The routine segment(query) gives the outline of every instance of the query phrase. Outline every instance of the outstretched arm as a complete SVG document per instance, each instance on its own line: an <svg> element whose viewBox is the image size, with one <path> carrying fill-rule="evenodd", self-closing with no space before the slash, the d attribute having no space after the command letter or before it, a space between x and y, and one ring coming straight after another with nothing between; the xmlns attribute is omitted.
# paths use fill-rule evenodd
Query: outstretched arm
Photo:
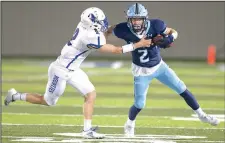
<svg viewBox="0 0 225 143"><path fill-rule="evenodd" d="M116 46L109 44L107 44L103 45L100 49L99 47L100 52L104 52L109 53L119 54L133 51L134 50L137 48L145 47L149 47L151 44L151 39L144 39L146 38L145 36L138 42L133 44L129 44L122 46Z"/></svg>
<svg viewBox="0 0 225 143"><path fill-rule="evenodd" d="M113 33L113 29L117 26L115 25L113 25L109 27L105 33L104 31L104 34L106 38L107 39L109 35L111 35Z"/></svg>
<svg viewBox="0 0 225 143"><path fill-rule="evenodd" d="M110 53L119 54L123 53L123 48L122 47L118 47L110 44L106 44L102 46L99 50L101 52ZM131 49L132 51L133 46L131 45L132 46Z"/></svg>

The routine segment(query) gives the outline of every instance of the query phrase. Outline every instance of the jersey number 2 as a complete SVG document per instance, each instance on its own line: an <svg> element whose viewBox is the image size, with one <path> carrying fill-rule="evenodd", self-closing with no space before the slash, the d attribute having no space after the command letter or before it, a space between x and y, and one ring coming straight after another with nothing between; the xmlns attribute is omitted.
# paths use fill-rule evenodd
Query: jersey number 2
<svg viewBox="0 0 225 143"><path fill-rule="evenodd" d="M149 61L149 57L147 57L148 52L147 52L146 48L145 50L138 50L138 53L142 53L142 55L140 57L140 61L141 63L145 63Z"/></svg>

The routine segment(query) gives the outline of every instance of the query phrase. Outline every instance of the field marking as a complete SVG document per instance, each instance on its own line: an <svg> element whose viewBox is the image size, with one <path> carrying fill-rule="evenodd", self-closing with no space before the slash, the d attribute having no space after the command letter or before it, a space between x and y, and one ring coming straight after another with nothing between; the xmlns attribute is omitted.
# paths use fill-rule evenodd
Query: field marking
<svg viewBox="0 0 225 143"><path fill-rule="evenodd" d="M3 112L2 114L17 115L32 115L47 116L58 116L73 117L81 117L84 115L82 114L46 114L48 113L44 114L30 113L19 113L7 112ZM93 116L107 117L107 116L111 117L115 117L128 116L124 114L125 115L113 114L101 114L97 115L99 114L95 114ZM155 118L170 118L174 116L152 116L144 115L140 115L140 117L144 117Z"/></svg>
<svg viewBox="0 0 225 143"><path fill-rule="evenodd" d="M225 118L225 114L208 114L218 118L223 119ZM197 115L195 114L190 115L193 117L197 117Z"/></svg>
<svg viewBox="0 0 225 143"><path fill-rule="evenodd" d="M204 139L208 137L204 136L195 136L173 135L162 135L148 134L150 135L142 134L136 134L135 137L131 137L134 139L156 139L160 138L167 139L192 139L199 138ZM80 133L54 133L52 134L57 135L69 137L81 137L82 139L82 134ZM106 136L106 138L110 138L125 139L129 137L125 137L124 134L105 134Z"/></svg>
<svg viewBox="0 0 225 143"><path fill-rule="evenodd" d="M40 80L44 79L48 79L48 74L41 74L37 75L37 73L34 77L34 75L29 75L25 78L21 80L28 81L39 80L42 79ZM22 81L19 79L7 79L9 78L5 79L4 77L3 75L2 82L11 82Z"/></svg>
<svg viewBox="0 0 225 143"><path fill-rule="evenodd" d="M157 143L176 143L176 142L172 140L183 139L184 140L195 139L205 139L208 137L204 136L194 136L176 135L157 135L153 134L145 135L136 134L134 137L130 138L124 136L124 134L105 134L105 138L103 139L83 139L82 134L80 133L54 133L52 134L57 136L55 137L29 137L31 136L26 137L22 137L6 136L2 136L5 138L17 138L12 140L13 141L19 141L23 142L30 141L35 142L85 142L85 141L89 142L93 141L112 142L137 142L142 143L140 142ZM59 139L57 141L55 141L53 140L57 138ZM64 137L60 140L59 140L60 137Z"/></svg>
<svg viewBox="0 0 225 143"><path fill-rule="evenodd" d="M170 119L174 120L183 121L199 121L199 119L194 117L173 117ZM221 122L225 122L225 119L217 119Z"/></svg>
<svg viewBox="0 0 225 143"><path fill-rule="evenodd" d="M198 116L195 114L190 115L193 117L172 117L172 120L176 120L189 121L199 121ZM217 117L220 122L225 122L225 118L224 120L225 116L224 114L208 114L213 116L216 117Z"/></svg>
<svg viewBox="0 0 225 143"><path fill-rule="evenodd" d="M196 130L225 130L225 128L215 128L217 127L206 128L198 127L200 128L192 127L166 127L152 126L146 127L148 126L137 126L135 127L142 128L154 128L158 129L156 128L161 129L188 129L193 130L191 129ZM83 123L82 125L66 124L22 124L6 123L2 123L3 127L4 125L7 126L62 126L77 127L83 127ZM99 127L108 128L122 128L125 126L114 126L102 125L98 125ZM97 125L92 125L95 126Z"/></svg>
<svg viewBox="0 0 225 143"><path fill-rule="evenodd" d="M154 109L158 110L156 109L171 110L171 109L174 110L172 109L177 110L177 109L184 110L188 110L192 111L191 110L190 108L182 108L178 107L176 108L160 107L145 107L145 109ZM129 107L119 106L107 106L95 105L95 108L112 108L114 109L116 108L127 109L128 111ZM24 107L29 106L38 107L42 106L40 107L45 107L49 108L49 107L41 105L37 105L29 104L25 103L27 104L13 104L9 106L26 106ZM76 107L83 108L83 106L81 105L59 105L61 104L51 107L53 108L58 106L59 107ZM225 109L221 108L204 108L205 111L209 110L216 111L225 111Z"/></svg>
<svg viewBox="0 0 225 143"><path fill-rule="evenodd" d="M110 138L98 139L89 139L77 138L79 139L71 138L65 139L54 141L52 137L23 137L7 136L1 136L4 138L16 138L10 141L25 142L27 141L32 142L49 142L72 143L72 142L75 143L92 142L94 141L109 142L107 143L112 142L125 142L129 143L131 142L135 142L146 143L144 142L151 143L176 143L176 142L168 140L161 140L151 139L151 141L149 140L142 140L138 139L138 140L135 138L131 138L117 139L117 137ZM55 137L55 139L59 138L60 137Z"/></svg>
<svg viewBox="0 0 225 143"><path fill-rule="evenodd" d="M27 136L2 136L2 138L10 138L15 139L11 141L26 141L39 142L37 141L46 142L74 142L79 142L79 143L87 141L87 142L94 141L98 141L100 143L104 143L108 141L108 143L111 141L107 139L106 141L101 139L90 139L92 140L86 139L81 140L75 139L69 139L58 141L53 141L54 138L57 139L62 138L58 136L54 137L41 137ZM165 141L159 140L153 140L150 142L149 140L147 141L143 140L141 141L140 139L136 142L140 142L157 143L170 143L183 142L187 143L188 142L196 142L196 140L186 140L188 139L182 140L184 139L176 140L169 140ZM224 141L209 141L203 140L205 141L198 140L198 143L224 143ZM111 139L112 142L115 143L115 141L118 141L118 136L113 137L116 138L113 140ZM161 135L151 135L153 136L163 136ZM107 134L110 135L119 135L117 134ZM119 140L122 141L125 143L126 140ZM130 139L130 141L134 142L135 140L134 141ZM144 135L145 136L151 136L149 135ZM139 136L143 136L143 135L139 135ZM166 136L168 135L163 135ZM127 143L129 143L128 141Z"/></svg>
<svg viewBox="0 0 225 143"><path fill-rule="evenodd" d="M224 141L201 141L199 140L196 142L201 143L224 143ZM191 142L192 143L197 141L194 140L177 140L177 142L183 142L188 143L186 142Z"/></svg>
<svg viewBox="0 0 225 143"><path fill-rule="evenodd" d="M50 142L54 139L44 138L39 138L41 139L37 138L23 138L22 139L10 140L13 141L28 142L49 142L50 140Z"/></svg>
<svg viewBox="0 0 225 143"><path fill-rule="evenodd" d="M35 114L31 113L17 113L5 112L4 114L4 112L1 114L16 115L32 115L47 116L56 116L71 117L81 117L84 115L82 114L39 114L33 113ZM170 116L149 116L148 116L143 115L139 117L143 117L154 118L159 118L168 119L175 120L190 121L198 121L200 120L196 117L198 116L191 117L186 117ZM97 115L98 114L92 116L105 117L119 117L128 116L126 115L115 115L105 114ZM222 117L217 119L220 121L223 122L225 121L224 117L225 116L221 114L217 114L217 117ZM193 116L193 114L191 115Z"/></svg>
<svg viewBox="0 0 225 143"><path fill-rule="evenodd" d="M225 72L225 64L220 64L217 66L220 71Z"/></svg>

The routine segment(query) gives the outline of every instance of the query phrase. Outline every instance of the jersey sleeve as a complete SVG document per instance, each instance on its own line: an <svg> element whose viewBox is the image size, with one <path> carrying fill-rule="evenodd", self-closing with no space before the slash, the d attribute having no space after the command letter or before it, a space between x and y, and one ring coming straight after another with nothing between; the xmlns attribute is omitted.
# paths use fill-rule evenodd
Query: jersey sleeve
<svg viewBox="0 0 225 143"><path fill-rule="evenodd" d="M98 34L93 34L87 35L87 37L82 39L82 40L87 47L91 49L91 48L98 49L104 45L106 44L106 40L104 34L102 33Z"/></svg>
<svg viewBox="0 0 225 143"><path fill-rule="evenodd" d="M119 23L121 24L117 24L113 30L113 35L114 35L119 38L123 39L123 34L124 36L123 32L124 34L124 23Z"/></svg>
<svg viewBox="0 0 225 143"><path fill-rule="evenodd" d="M167 27L166 23L163 21L159 19L155 19L154 22L154 27L156 31L157 34L163 34L165 31Z"/></svg>

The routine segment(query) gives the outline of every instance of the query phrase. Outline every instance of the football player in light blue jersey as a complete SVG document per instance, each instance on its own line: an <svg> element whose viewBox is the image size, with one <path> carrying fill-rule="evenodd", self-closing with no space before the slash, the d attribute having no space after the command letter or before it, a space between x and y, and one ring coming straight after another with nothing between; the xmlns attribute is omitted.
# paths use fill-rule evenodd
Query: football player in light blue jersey
<svg viewBox="0 0 225 143"><path fill-rule="evenodd" d="M126 136L130 137L134 136L135 121L136 117L140 111L144 108L146 101L146 97L149 85L154 78L155 78L165 85L172 89L178 94L179 94L198 116L201 121L206 122L212 125L216 125L220 123L218 119L203 112L194 96L188 89L184 83L176 74L162 59L160 52L160 48L168 48L174 41L178 36L177 31L171 28L167 27L163 20L157 19L148 19L148 11L143 5L139 3L135 3L129 7L126 13L127 15L127 22L123 22L115 25L108 29L106 33L107 36L112 33L117 37L126 41L131 46L135 43L139 41L144 35L148 39L154 39L156 36L161 35L164 37L154 44L152 44L150 48L144 47L132 51L132 71L134 78L134 104L130 107L129 114L128 118L124 126L124 131Z"/></svg>

